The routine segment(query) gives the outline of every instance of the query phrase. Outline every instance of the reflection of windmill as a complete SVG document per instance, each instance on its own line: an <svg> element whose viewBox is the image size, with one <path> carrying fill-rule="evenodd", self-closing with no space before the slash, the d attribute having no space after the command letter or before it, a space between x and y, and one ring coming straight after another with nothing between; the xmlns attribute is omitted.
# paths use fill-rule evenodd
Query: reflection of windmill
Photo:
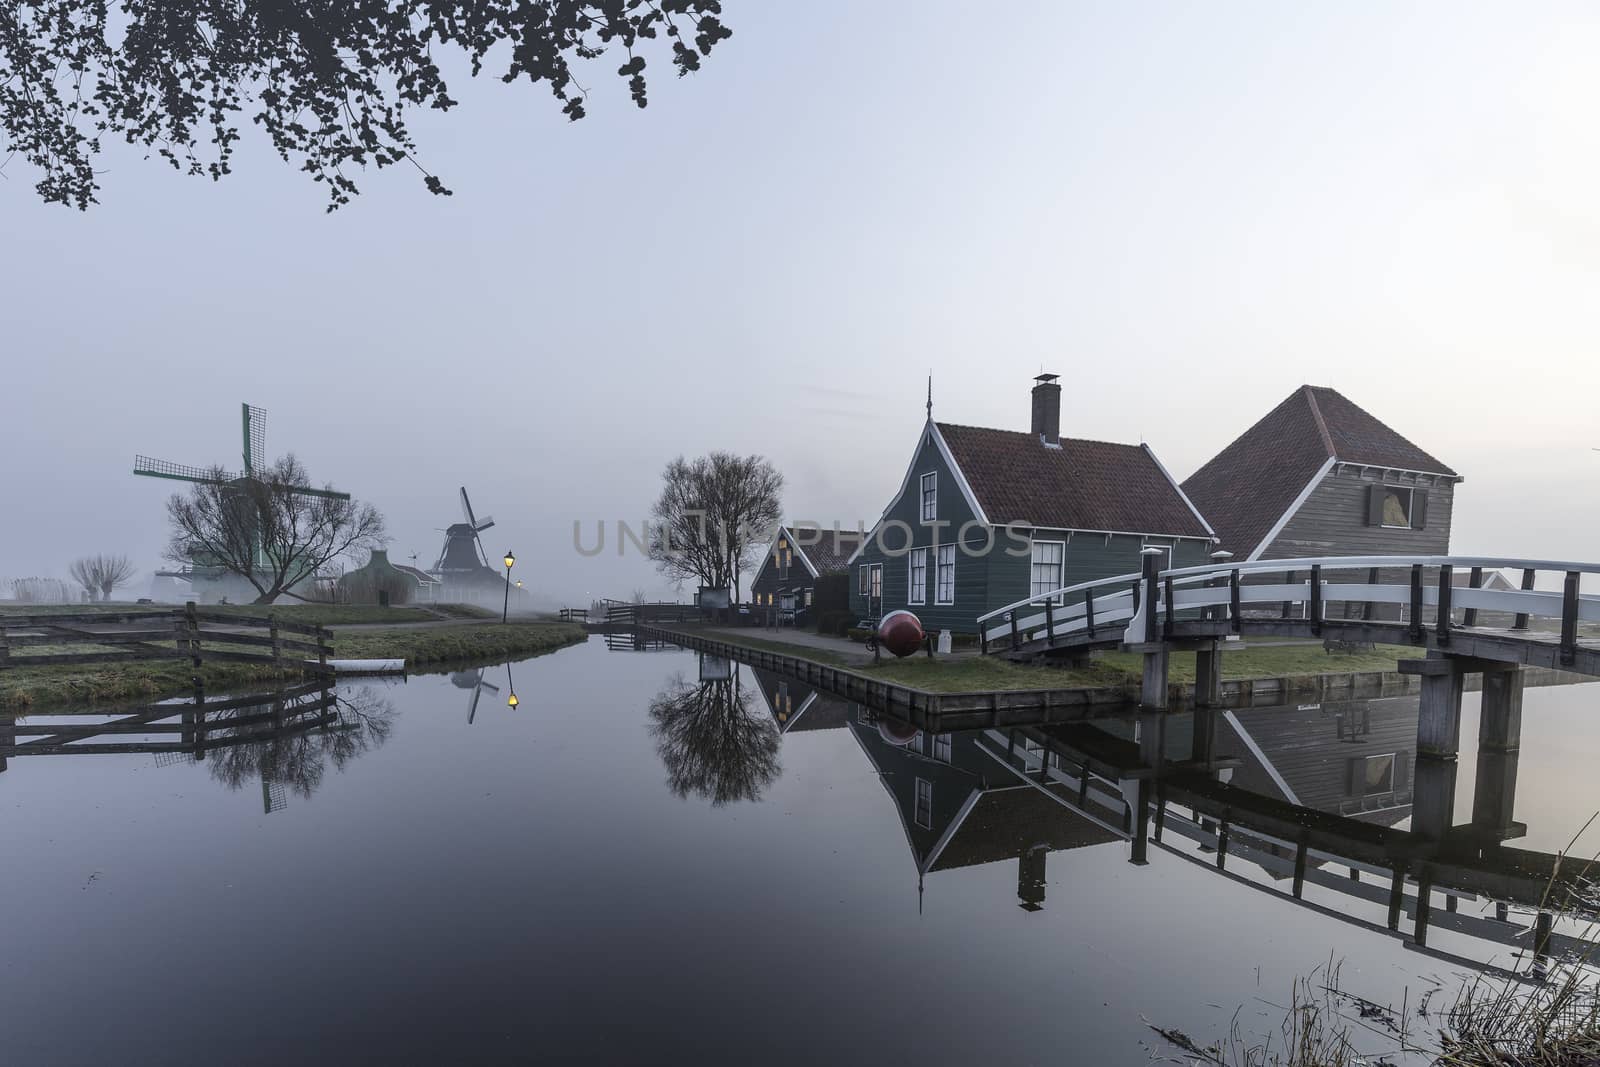
<svg viewBox="0 0 1600 1067"><path fill-rule="evenodd" d="M441 554L433 570L440 578L461 577L486 572L498 579L498 573L489 565L481 544L479 533L495 525L493 519L489 517L479 520L474 515L466 489L463 485L460 489L461 505L465 521L451 524L445 531L446 537Z"/></svg>
<svg viewBox="0 0 1600 1067"><path fill-rule="evenodd" d="M141 455L136 455L133 471L135 475L194 483L227 485L239 490L245 482L256 480L258 463L264 460L266 411L244 403L241 407L243 472L231 472L219 467L205 468L170 462ZM348 493L299 485L293 492L302 495L347 500L351 497ZM261 551L258 544L255 553L259 564ZM194 560L202 567L209 561Z"/></svg>
<svg viewBox="0 0 1600 1067"><path fill-rule="evenodd" d="M469 705L468 724L472 725L482 693L486 690L493 694L498 694L499 690L498 686L484 680L484 668L452 673L450 682L457 687L471 690Z"/></svg>

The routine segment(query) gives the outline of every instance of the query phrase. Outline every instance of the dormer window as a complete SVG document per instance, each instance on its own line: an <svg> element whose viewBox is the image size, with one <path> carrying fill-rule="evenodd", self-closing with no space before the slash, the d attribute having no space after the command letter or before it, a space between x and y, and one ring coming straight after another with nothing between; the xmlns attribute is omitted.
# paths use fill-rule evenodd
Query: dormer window
<svg viewBox="0 0 1600 1067"><path fill-rule="evenodd" d="M931 472L922 475L920 480L921 498L921 522L931 522L936 519L937 505L937 473Z"/></svg>
<svg viewBox="0 0 1600 1067"><path fill-rule="evenodd" d="M787 578L792 554L785 539L780 538L777 544L775 555L780 578Z"/></svg>

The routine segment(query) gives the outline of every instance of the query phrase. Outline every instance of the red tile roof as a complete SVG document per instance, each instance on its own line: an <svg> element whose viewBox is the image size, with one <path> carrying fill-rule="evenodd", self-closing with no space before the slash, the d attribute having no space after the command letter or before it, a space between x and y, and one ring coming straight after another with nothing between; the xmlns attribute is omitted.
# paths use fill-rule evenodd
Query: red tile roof
<svg viewBox="0 0 1600 1067"><path fill-rule="evenodd" d="M862 535L858 530L840 530L836 537L833 529L818 531L806 530L796 537L796 546L812 564L819 575L846 571L849 558L861 543ZM819 538L816 543L802 544L801 539Z"/></svg>
<svg viewBox="0 0 1600 1067"><path fill-rule="evenodd" d="M1210 533L1146 446L1062 438L1059 448L1047 447L1032 433L973 427L940 422L936 426L990 522L999 525L1017 521L1047 528L1139 533L1207 538Z"/></svg>
<svg viewBox="0 0 1600 1067"><path fill-rule="evenodd" d="M1349 463L1433 473L1459 478L1449 467L1331 388L1302 386L1183 483L1183 489L1221 537L1221 546L1242 558L1255 550L1329 458Z"/></svg>

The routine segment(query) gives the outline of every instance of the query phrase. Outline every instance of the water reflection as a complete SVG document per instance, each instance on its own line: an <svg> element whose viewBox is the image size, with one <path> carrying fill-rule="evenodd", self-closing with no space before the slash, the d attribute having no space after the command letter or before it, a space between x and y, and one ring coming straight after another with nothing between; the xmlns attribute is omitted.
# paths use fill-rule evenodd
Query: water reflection
<svg viewBox="0 0 1600 1067"><path fill-rule="evenodd" d="M678 797L700 796L718 807L737 801L756 801L780 773L780 736L772 721L752 708L751 695L743 686L739 672L731 672L727 678L711 677L691 684L679 673L650 704L648 714L658 753L666 769L670 788Z"/></svg>
<svg viewBox="0 0 1600 1067"><path fill-rule="evenodd" d="M253 781L259 781L263 786L264 808L269 812L282 808L285 789L308 800L321 785L329 765L340 771L352 760L386 743L394 729L394 705L369 687L347 694L333 694L327 713L313 722L285 723L264 732L248 725L230 725L234 718L250 718L251 708L218 714L209 732L214 744L224 743L209 754L210 777L236 791ZM259 708L282 707L280 701L256 706Z"/></svg>

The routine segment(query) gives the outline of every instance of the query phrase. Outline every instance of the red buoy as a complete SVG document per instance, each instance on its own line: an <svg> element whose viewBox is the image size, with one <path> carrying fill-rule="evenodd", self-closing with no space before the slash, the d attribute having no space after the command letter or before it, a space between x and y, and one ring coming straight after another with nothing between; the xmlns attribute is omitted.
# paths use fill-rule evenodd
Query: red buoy
<svg viewBox="0 0 1600 1067"><path fill-rule="evenodd" d="M925 632L917 616L907 610L896 610L884 616L877 626L877 639L880 646L899 658L910 656L924 647Z"/></svg>
<svg viewBox="0 0 1600 1067"><path fill-rule="evenodd" d="M886 743L896 746L904 746L917 738L920 731L915 727L905 723L879 718L878 729L880 736Z"/></svg>

